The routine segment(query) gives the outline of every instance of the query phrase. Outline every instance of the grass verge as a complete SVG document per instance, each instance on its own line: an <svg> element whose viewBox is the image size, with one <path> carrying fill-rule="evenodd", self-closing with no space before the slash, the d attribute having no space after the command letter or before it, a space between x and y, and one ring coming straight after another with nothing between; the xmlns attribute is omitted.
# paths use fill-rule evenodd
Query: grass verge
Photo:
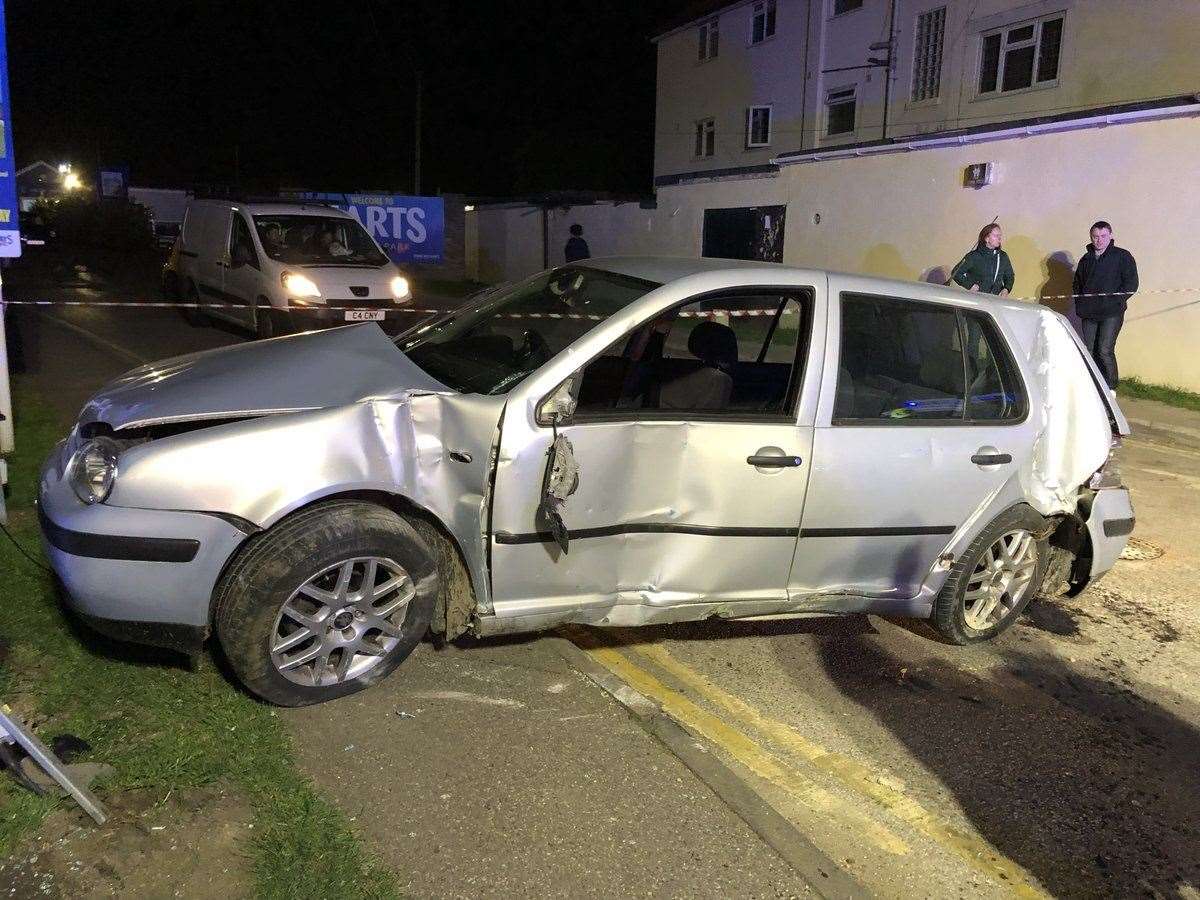
<svg viewBox="0 0 1200 900"><path fill-rule="evenodd" d="M1177 407L1200 412L1200 394L1180 388L1147 383L1136 377L1132 377L1119 380L1117 393L1121 396L1159 401Z"/></svg>
<svg viewBox="0 0 1200 900"><path fill-rule="evenodd" d="M36 718L42 739L63 731L78 735L93 745L92 758L114 765L117 775L95 786L101 798L129 789L148 789L166 796L222 780L243 792L255 810L255 840L248 850L259 897L396 897L395 877L367 856L342 814L319 795L295 767L290 741L274 711L237 690L206 656L195 671L187 671L180 657L108 641L83 629L62 613L51 578L22 557L4 535L0 537L0 632L9 646L0 655L0 697ZM10 459L9 531L40 560L34 502L39 465L63 431L63 423L16 381L14 385L17 453ZM0 777L0 856L7 856L61 801L37 798Z"/></svg>

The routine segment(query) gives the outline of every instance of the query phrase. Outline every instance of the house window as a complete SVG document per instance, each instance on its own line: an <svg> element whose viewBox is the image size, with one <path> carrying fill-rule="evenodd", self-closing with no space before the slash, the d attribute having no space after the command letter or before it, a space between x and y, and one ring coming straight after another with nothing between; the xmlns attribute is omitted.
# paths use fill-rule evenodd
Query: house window
<svg viewBox="0 0 1200 900"><path fill-rule="evenodd" d="M699 25L698 61L715 58L718 54L719 46L719 40L718 19L713 19Z"/></svg>
<svg viewBox="0 0 1200 900"><path fill-rule="evenodd" d="M1007 27L981 36L980 66L978 94L1015 91L1057 81L1059 72L1064 17L1059 16Z"/></svg>
<svg viewBox="0 0 1200 900"><path fill-rule="evenodd" d="M833 15L838 15L858 9L863 6L863 0L833 0Z"/></svg>
<svg viewBox="0 0 1200 900"><path fill-rule="evenodd" d="M760 43L774 35L776 30L777 6L776 0L765 0L754 4L752 19L751 44L756 44Z"/></svg>
<svg viewBox="0 0 1200 900"><path fill-rule="evenodd" d="M695 135L695 157L713 157L715 150L715 121L711 118L697 121Z"/></svg>
<svg viewBox="0 0 1200 900"><path fill-rule="evenodd" d="M933 99L939 97L946 13L946 6L925 12L918 16L916 25L915 44L911 98L914 102Z"/></svg>
<svg viewBox="0 0 1200 900"><path fill-rule="evenodd" d="M851 133L855 130L856 122L856 88L853 87L831 91L827 95L826 101L827 115L827 135L831 136Z"/></svg>
<svg viewBox="0 0 1200 900"><path fill-rule="evenodd" d="M771 133L771 106L755 106L747 109L746 122L746 144L748 148L769 146Z"/></svg>

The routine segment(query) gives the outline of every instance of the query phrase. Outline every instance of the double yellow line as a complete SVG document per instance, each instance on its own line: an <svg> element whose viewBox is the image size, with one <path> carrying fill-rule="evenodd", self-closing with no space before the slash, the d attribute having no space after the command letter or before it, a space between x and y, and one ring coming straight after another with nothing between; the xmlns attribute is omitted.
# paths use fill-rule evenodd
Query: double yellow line
<svg viewBox="0 0 1200 900"><path fill-rule="evenodd" d="M735 725L689 700L593 631L574 627L564 630L568 638L609 671L656 704L681 725L717 745L741 765L810 808L836 815L882 850L898 856L911 852L906 842L887 827L805 775L795 763L806 764L851 791L870 800L941 847L956 854L972 868L1021 897L1040 898L1047 896L1026 871L994 850L987 842L963 832L889 783L888 777L849 757L825 749L786 724L770 718L740 698L715 685L699 673L677 660L660 644L630 644L627 649L649 661L699 697L729 715ZM787 754L782 760L750 735L757 734Z"/></svg>

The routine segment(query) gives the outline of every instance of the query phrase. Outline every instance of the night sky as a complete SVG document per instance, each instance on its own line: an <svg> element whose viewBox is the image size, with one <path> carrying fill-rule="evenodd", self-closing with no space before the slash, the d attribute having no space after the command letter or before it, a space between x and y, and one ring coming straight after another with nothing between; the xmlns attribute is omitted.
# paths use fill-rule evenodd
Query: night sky
<svg viewBox="0 0 1200 900"><path fill-rule="evenodd" d="M656 27L684 4L667 0L481 3L378 0L194 2L6 0L15 153L18 166L37 160L71 160L86 171L101 163L129 165L132 184L270 191L284 186L320 190L412 190L415 71L424 71L422 191L498 195L573 189L647 194L651 186Z"/></svg>

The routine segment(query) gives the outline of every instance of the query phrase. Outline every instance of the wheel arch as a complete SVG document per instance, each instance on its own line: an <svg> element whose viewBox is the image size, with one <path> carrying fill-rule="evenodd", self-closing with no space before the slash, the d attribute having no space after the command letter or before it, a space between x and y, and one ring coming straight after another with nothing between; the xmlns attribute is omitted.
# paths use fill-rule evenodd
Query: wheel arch
<svg viewBox="0 0 1200 900"><path fill-rule="evenodd" d="M290 510L267 527L248 535L230 556L215 583L209 606L208 619L211 628L215 618L218 593L230 567L261 538L299 514L317 505L340 500L367 502L387 508L406 520L430 546L435 558L439 576L439 591L435 603L432 630L448 641L470 629L478 604L479 593L459 542L436 514L403 495L380 490L358 489L333 492L310 500L303 505Z"/></svg>

